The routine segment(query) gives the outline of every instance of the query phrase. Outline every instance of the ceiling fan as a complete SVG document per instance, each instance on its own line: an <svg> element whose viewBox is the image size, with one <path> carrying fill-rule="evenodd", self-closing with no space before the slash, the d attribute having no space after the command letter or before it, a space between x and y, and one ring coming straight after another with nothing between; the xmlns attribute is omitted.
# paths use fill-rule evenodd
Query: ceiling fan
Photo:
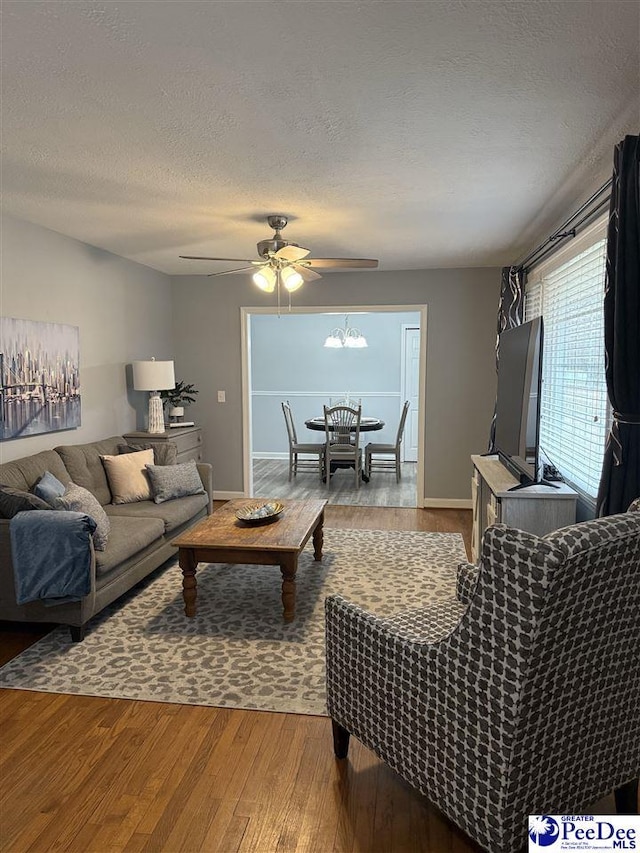
<svg viewBox="0 0 640 853"><path fill-rule="evenodd" d="M253 281L259 288L269 293L282 284L290 293L296 290L306 281L317 279L323 277L315 269L343 269L376 268L379 260L371 259L341 258L309 258L310 250L283 239L282 232L289 219L283 215L276 214L267 216L268 225L276 232L271 238L260 241L257 245L259 260L194 256L178 256L184 259L236 262L250 265L207 275L220 276L254 269Z"/></svg>

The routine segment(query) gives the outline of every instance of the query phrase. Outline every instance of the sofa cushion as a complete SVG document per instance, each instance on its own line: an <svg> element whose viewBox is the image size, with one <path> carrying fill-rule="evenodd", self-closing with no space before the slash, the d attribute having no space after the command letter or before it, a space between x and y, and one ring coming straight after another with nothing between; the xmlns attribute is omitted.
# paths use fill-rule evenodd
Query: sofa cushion
<svg viewBox="0 0 640 853"><path fill-rule="evenodd" d="M145 465L153 464L154 454L153 449L150 449L123 455L105 455L101 457L106 471L112 498L113 504L126 504L150 499L151 493L148 474Z"/></svg>
<svg viewBox="0 0 640 853"><path fill-rule="evenodd" d="M94 546L97 552L106 549L110 531L110 522L104 510L91 492L76 484L70 483L61 497L56 498L53 505L55 509L64 509L84 513L94 520L96 524L96 529L93 535Z"/></svg>
<svg viewBox="0 0 640 853"><path fill-rule="evenodd" d="M96 552L96 570L98 575L106 573L154 542L164 535L164 524L161 518L142 517L138 516L111 516L110 518L111 526L111 533L107 546L104 551ZM133 504L129 506L138 506L138 504Z"/></svg>
<svg viewBox="0 0 640 853"><path fill-rule="evenodd" d="M153 450L154 456L153 463L157 465L172 465L176 464L178 451L177 446L174 442L142 442L142 443L119 445L118 450L119 454L124 454L136 452L149 449Z"/></svg>
<svg viewBox="0 0 640 853"><path fill-rule="evenodd" d="M50 504L52 504L56 497L60 497L64 494L65 485L47 470L34 486L33 493L38 497Z"/></svg>
<svg viewBox="0 0 640 853"><path fill-rule="evenodd" d="M98 500L101 505L109 504L112 499L105 470L100 455L118 455L118 445L125 443L121 436L115 436L104 440L82 445L76 445L60 446L55 448L74 483L90 491ZM48 469L57 475L55 471Z"/></svg>
<svg viewBox="0 0 640 853"><path fill-rule="evenodd" d="M50 472L65 485L72 479L65 467L58 453L52 450L48 450L26 457L17 459L0 465L0 482L29 492L46 471Z"/></svg>
<svg viewBox="0 0 640 853"><path fill-rule="evenodd" d="M146 465L151 484L151 490L155 503L160 503L182 497L201 494L205 491L197 469L197 464L193 459L185 463L167 466Z"/></svg>
<svg viewBox="0 0 640 853"><path fill-rule="evenodd" d="M129 504L109 505L104 508L110 519L117 517L142 518L162 518L165 532L170 532L186 522L208 505L208 495L205 493L157 504L150 500Z"/></svg>
<svg viewBox="0 0 640 853"><path fill-rule="evenodd" d="M51 508L48 503L39 497L27 491L4 485L0 485L0 518L9 519L13 518L17 513L32 510L50 510Z"/></svg>

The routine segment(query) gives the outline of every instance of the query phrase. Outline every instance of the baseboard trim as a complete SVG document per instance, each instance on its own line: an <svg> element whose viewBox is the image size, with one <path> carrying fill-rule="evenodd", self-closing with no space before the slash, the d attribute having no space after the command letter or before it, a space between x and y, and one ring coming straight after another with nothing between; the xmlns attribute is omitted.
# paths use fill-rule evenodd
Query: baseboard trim
<svg viewBox="0 0 640 853"><path fill-rule="evenodd" d="M448 499L426 498L422 502L422 507L429 509L467 509L471 510L473 507L472 499Z"/></svg>
<svg viewBox="0 0 640 853"><path fill-rule="evenodd" d="M275 459L288 460L289 456L288 451L282 452L275 451L271 452L267 451L258 451L252 454L252 460L266 459L271 460Z"/></svg>
<svg viewBox="0 0 640 853"><path fill-rule="evenodd" d="M212 500L233 500L241 498L246 497L243 491L218 491L214 490Z"/></svg>

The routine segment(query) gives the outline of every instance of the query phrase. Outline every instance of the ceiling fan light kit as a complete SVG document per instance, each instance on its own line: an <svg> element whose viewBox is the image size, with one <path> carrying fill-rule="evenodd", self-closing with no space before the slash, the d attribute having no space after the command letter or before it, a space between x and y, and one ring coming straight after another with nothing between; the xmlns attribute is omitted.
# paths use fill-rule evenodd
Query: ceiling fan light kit
<svg viewBox="0 0 640 853"><path fill-rule="evenodd" d="M343 269L376 268L379 262L374 259L330 258L309 258L310 250L283 239L281 232L287 224L288 218L280 213L266 217L268 223L275 233L271 238L258 242L257 250L261 260L257 260L195 256L179 256L184 259L235 262L244 263L250 265L207 275L214 277L238 272L253 271L252 278L257 287L270 294L277 289L279 299L281 285L291 294L302 286L305 282L323 277L312 267L323 269ZM347 346L362 346L364 345L351 343Z"/></svg>

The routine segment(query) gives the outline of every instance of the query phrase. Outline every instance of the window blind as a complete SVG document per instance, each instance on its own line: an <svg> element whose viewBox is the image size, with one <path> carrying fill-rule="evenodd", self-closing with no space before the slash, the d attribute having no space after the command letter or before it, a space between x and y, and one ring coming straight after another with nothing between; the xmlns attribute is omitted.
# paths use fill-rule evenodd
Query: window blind
<svg viewBox="0 0 640 853"><path fill-rule="evenodd" d="M540 436L541 451L571 485L592 500L597 496L609 419L605 371L603 311L606 247L604 224L600 224L581 239L532 274L525 293L525 320L542 315L544 323L543 366Z"/></svg>

